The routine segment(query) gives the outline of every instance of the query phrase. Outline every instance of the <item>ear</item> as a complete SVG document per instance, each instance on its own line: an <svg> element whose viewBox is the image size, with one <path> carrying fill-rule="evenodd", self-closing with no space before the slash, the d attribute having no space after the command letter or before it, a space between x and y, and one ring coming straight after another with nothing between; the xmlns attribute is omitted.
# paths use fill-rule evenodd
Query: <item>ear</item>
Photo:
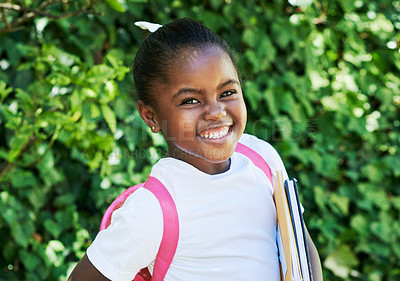
<svg viewBox="0 0 400 281"><path fill-rule="evenodd" d="M137 108L140 115L144 122L150 127L152 132L157 134L160 130L160 126L157 120L156 116L156 112L152 106L148 105L147 105L141 100L140 99L137 103Z"/></svg>

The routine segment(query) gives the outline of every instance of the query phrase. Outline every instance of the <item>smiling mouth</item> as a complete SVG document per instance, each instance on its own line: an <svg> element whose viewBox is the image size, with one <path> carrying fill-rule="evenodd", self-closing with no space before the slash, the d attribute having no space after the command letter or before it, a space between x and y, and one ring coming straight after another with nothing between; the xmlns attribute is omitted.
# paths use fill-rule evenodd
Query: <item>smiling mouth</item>
<svg viewBox="0 0 400 281"><path fill-rule="evenodd" d="M207 139L220 139L228 135L230 130L231 126L224 126L222 127L215 128L213 129L207 130L199 134L200 137Z"/></svg>

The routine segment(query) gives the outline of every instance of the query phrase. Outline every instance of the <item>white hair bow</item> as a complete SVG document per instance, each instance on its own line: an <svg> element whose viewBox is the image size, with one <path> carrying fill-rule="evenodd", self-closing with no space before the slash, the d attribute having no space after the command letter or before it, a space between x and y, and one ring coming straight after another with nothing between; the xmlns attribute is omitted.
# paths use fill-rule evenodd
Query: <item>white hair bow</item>
<svg viewBox="0 0 400 281"><path fill-rule="evenodd" d="M161 27L162 27L162 25L154 23L152 23L144 21L138 21L134 23L134 24L142 29L147 30L152 33L154 32Z"/></svg>

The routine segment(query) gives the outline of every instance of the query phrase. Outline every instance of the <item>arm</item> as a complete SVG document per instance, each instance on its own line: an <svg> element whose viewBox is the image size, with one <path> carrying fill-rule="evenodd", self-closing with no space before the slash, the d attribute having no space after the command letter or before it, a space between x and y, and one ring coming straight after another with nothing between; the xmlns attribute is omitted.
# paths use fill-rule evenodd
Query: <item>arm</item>
<svg viewBox="0 0 400 281"><path fill-rule="evenodd" d="M87 250L87 252L75 267L68 280L71 281L87 281L118 280L132 278L143 268L148 266L156 258L161 242L163 235L163 213L158 199L149 191L145 189L139 189L132 194L125 202L123 206L113 213L113 221L108 228L99 232L93 242ZM124 267L125 271L120 270Z"/></svg>
<svg viewBox="0 0 400 281"><path fill-rule="evenodd" d="M68 281L77 281L81 280L88 281L106 281L110 280L100 273L89 260L86 254L85 254L83 258L80 260L76 266L68 279Z"/></svg>
<svg viewBox="0 0 400 281"><path fill-rule="evenodd" d="M307 242L309 253L312 271L313 279L315 281L323 281L322 269L320 260L317 249L316 248L311 238L307 228L305 228L306 230L306 234Z"/></svg>

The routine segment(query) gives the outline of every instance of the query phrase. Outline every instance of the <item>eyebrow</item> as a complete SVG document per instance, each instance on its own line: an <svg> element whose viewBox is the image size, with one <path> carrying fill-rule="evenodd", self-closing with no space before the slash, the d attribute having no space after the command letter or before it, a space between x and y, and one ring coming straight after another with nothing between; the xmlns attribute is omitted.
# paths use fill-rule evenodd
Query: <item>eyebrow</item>
<svg viewBox="0 0 400 281"><path fill-rule="evenodd" d="M202 90L193 88L180 88L173 96L173 98L175 98L184 93L195 93L197 94L202 92ZM233 79L228 79L228 80L224 82L217 86L218 91L219 90L225 87L230 84L235 84L239 85L240 84L237 80Z"/></svg>
<svg viewBox="0 0 400 281"><path fill-rule="evenodd" d="M201 90L192 88L182 88L172 96L174 97L172 98L176 98L180 95L184 93L201 93Z"/></svg>
<svg viewBox="0 0 400 281"><path fill-rule="evenodd" d="M239 85L240 84L237 80L233 79L228 79L228 80L220 84L217 88L219 90L230 84L235 84Z"/></svg>

